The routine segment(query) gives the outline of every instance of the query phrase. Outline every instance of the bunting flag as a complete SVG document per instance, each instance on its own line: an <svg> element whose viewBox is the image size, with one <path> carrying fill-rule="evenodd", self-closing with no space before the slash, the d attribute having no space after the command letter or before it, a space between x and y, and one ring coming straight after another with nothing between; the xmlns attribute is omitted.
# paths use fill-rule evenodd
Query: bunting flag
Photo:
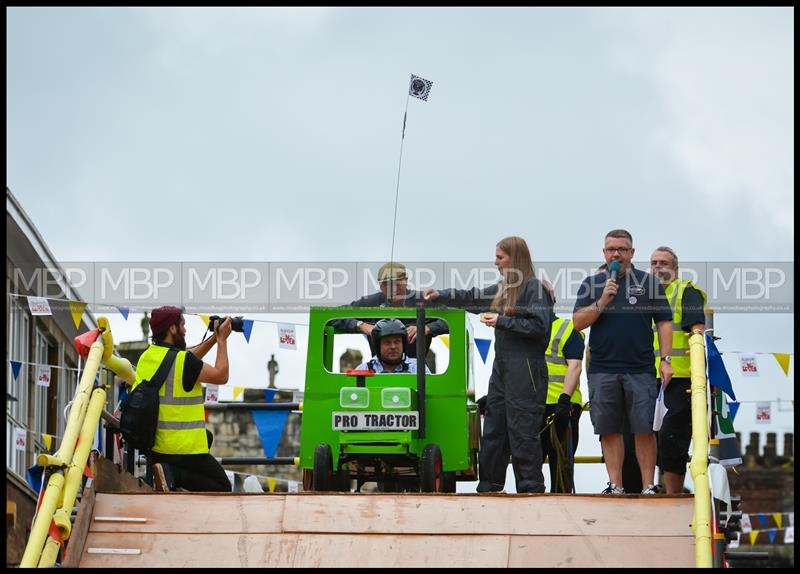
<svg viewBox="0 0 800 574"><path fill-rule="evenodd" d="M443 334L439 336L439 337L443 344L449 349L450 349L450 340L449 335L445 334Z"/></svg>
<svg viewBox="0 0 800 574"><path fill-rule="evenodd" d="M793 544L794 542L794 528L795 527L791 526L785 529L784 536L784 543L787 544Z"/></svg>
<svg viewBox="0 0 800 574"><path fill-rule="evenodd" d="M724 391L731 399L736 400L735 394L733 390L731 382L720 353L717 348L712 337L706 334L707 358L707 367L709 384Z"/></svg>
<svg viewBox="0 0 800 574"><path fill-rule="evenodd" d="M274 493L277 483L277 479L272 477L267 477L267 481L268 489L270 493Z"/></svg>
<svg viewBox="0 0 800 574"><path fill-rule="evenodd" d="M116 306L117 309L126 321L127 321L129 313L129 309L128 307L120 306Z"/></svg>
<svg viewBox="0 0 800 574"><path fill-rule="evenodd" d="M253 320L248 320L244 319L243 322L243 333L245 337L247 343L249 343L252 330L254 322Z"/></svg>
<svg viewBox="0 0 800 574"><path fill-rule="evenodd" d="M277 389L273 389L267 388L268 389L264 389L265 401L265 402L269 403L273 402L274 397L276 393Z"/></svg>
<svg viewBox="0 0 800 574"><path fill-rule="evenodd" d="M790 355L786 353L772 353L784 372L787 377L788 375L789 368L790 362Z"/></svg>
<svg viewBox="0 0 800 574"><path fill-rule="evenodd" d="M749 533L750 545L755 545L758 535L760 531L756 530L754 530Z"/></svg>
<svg viewBox="0 0 800 574"><path fill-rule="evenodd" d="M782 513L773 513L772 515L778 528L782 528Z"/></svg>
<svg viewBox="0 0 800 574"><path fill-rule="evenodd" d="M79 329L82 317L88 303L83 302L73 301L68 302L71 315L76 328Z"/></svg>
<svg viewBox="0 0 800 574"><path fill-rule="evenodd" d="M486 362L491 344L491 339L479 339L477 338L474 340L481 356L483 362L486 363Z"/></svg>
<svg viewBox="0 0 800 574"><path fill-rule="evenodd" d="M719 439L719 464L725 467L735 466L742 463L742 459L740 447L736 438L732 417L728 406L727 399L722 392L716 392L716 406L717 434L716 438Z"/></svg>
<svg viewBox="0 0 800 574"><path fill-rule="evenodd" d="M285 426L289 413L288 411L257 411L253 410L251 413L259 433L261 439L264 452L267 458L274 458L279 443L284 431Z"/></svg>
<svg viewBox="0 0 800 574"><path fill-rule="evenodd" d="M52 449L53 441L55 437L52 435L44 433L42 433L41 436L43 442L45 446L48 451L52 451Z"/></svg>
<svg viewBox="0 0 800 574"><path fill-rule="evenodd" d="M729 402L728 405L730 413L730 418L731 422L733 422L738 411L741 403L737 402Z"/></svg>
<svg viewBox="0 0 800 574"><path fill-rule="evenodd" d="M767 519L765 514L761 513L757 514L756 515L758 519L758 520L761 527L766 527L767 525Z"/></svg>
<svg viewBox="0 0 800 574"><path fill-rule="evenodd" d="M84 333L73 338L73 342L79 354L83 357L87 356L92 345L100 334L100 328L91 330Z"/></svg>
<svg viewBox="0 0 800 574"><path fill-rule="evenodd" d="M409 87L409 94L414 97L422 100L427 101L433 82L412 74L411 77Z"/></svg>
<svg viewBox="0 0 800 574"><path fill-rule="evenodd" d="M210 322L210 315L203 314L199 314L199 316L205 325L207 330Z"/></svg>
<svg viewBox="0 0 800 574"><path fill-rule="evenodd" d="M18 379L22 364L21 362L17 361L10 361L12 369L12 374L14 382Z"/></svg>
<svg viewBox="0 0 800 574"><path fill-rule="evenodd" d="M233 390L233 400L235 401L239 399L239 398L243 393L245 389L244 387L234 387Z"/></svg>
<svg viewBox="0 0 800 574"><path fill-rule="evenodd" d="M775 542L777 531L776 529L769 529L768 531L769 541L771 545Z"/></svg>
<svg viewBox="0 0 800 574"><path fill-rule="evenodd" d="M44 467L36 464L26 470L26 480L33 490L38 493L41 491L42 483L42 479L44 471Z"/></svg>

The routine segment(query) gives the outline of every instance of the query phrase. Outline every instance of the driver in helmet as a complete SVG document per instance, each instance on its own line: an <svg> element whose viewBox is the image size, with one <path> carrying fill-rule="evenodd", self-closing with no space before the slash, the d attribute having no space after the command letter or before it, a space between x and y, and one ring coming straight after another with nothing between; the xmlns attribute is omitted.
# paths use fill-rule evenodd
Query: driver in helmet
<svg viewBox="0 0 800 574"><path fill-rule="evenodd" d="M357 370L368 370L377 373L417 373L417 359L408 357L405 351L408 344L408 337L406 326L398 319L392 318L379 320L372 330L371 336L376 355L367 362L358 365ZM426 374L430 372L426 366Z"/></svg>

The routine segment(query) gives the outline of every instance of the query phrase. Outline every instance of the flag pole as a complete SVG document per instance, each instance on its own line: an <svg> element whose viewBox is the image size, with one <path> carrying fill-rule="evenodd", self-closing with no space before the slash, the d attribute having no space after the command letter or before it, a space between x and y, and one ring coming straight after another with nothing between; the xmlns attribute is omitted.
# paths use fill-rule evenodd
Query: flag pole
<svg viewBox="0 0 800 574"><path fill-rule="evenodd" d="M403 121L399 159L396 181L396 190L394 210L394 215L392 236L391 251L389 263L390 263L390 268L393 264L393 258L395 242L396 225L398 208L399 192L399 188L401 169L404 140L404 136L406 127L408 105L410 98L410 91L408 91Z"/></svg>

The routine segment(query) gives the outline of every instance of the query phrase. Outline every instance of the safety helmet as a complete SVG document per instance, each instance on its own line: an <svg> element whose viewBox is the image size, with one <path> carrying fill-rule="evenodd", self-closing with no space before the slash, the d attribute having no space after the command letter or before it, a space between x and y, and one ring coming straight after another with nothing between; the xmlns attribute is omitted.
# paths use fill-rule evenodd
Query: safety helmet
<svg viewBox="0 0 800 574"><path fill-rule="evenodd" d="M400 320L392 318L390 319L382 319L378 321L372 331L371 336L374 349L376 355L380 357L380 342L383 337L390 336L400 336L402 339L404 353L408 343L406 327Z"/></svg>

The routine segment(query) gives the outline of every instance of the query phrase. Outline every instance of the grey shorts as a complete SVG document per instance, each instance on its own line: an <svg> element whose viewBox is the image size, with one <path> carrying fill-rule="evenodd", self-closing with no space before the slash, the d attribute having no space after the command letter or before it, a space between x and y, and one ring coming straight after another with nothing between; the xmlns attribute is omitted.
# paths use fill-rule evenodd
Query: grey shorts
<svg viewBox="0 0 800 574"><path fill-rule="evenodd" d="M590 415L595 434L602 435L622 433L624 417L626 413L630 424L632 434L641 434L652 433L655 405L658 394L658 384L654 374L645 373L639 374L594 373L588 375Z"/></svg>

